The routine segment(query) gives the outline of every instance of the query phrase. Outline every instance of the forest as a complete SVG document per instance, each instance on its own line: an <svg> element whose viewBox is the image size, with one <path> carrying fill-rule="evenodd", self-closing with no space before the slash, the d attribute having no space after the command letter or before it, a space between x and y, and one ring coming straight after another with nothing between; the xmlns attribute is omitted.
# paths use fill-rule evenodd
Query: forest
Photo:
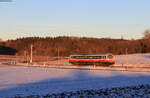
<svg viewBox="0 0 150 98"><path fill-rule="evenodd" d="M0 54L8 54L7 51L9 52L8 48L10 48L16 53L12 53L12 52L9 54L16 55L22 56L26 55L26 56L30 55L30 48L32 44L33 46L33 55L36 56L47 56L54 57L58 55L64 57L68 56L72 54L87 53L103 53L122 54L143 53L147 53L150 52L150 35L149 31L145 31L144 33L144 37L143 38L134 40L135 39L130 40L127 40L122 38L118 39L104 38L98 38L80 37L73 37L75 36L69 37L65 36L51 37L33 37L19 38L15 40L0 41ZM3 47L8 47L7 50Z"/></svg>

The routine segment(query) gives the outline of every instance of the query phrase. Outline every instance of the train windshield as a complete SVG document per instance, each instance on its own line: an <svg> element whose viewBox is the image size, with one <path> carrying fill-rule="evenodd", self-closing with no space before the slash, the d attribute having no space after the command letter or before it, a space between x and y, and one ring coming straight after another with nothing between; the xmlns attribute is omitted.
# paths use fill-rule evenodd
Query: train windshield
<svg viewBox="0 0 150 98"><path fill-rule="evenodd" d="M113 56L111 55L106 56L109 58L107 59L113 59Z"/></svg>

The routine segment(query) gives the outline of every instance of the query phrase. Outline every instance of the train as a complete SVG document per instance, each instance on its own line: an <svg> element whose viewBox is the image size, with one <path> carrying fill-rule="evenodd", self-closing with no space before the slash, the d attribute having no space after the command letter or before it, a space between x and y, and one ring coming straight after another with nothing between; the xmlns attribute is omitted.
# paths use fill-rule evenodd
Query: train
<svg viewBox="0 0 150 98"><path fill-rule="evenodd" d="M104 66L109 66L115 64L115 58L113 54L77 54L73 55L70 55L69 59L69 63L73 64L74 65L89 65Z"/></svg>

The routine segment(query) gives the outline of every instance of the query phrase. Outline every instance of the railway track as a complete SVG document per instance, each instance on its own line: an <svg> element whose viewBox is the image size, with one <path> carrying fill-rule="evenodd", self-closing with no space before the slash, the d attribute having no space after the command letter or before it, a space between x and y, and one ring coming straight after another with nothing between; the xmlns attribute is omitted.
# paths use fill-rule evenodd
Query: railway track
<svg viewBox="0 0 150 98"><path fill-rule="evenodd" d="M110 70L113 71L111 70L116 71L129 71L144 72L150 72L150 67L129 67L115 66L108 67L100 66L62 66L64 65L60 66L54 65L50 65L45 67L52 68L57 68L72 69L81 69L85 70L83 69L88 70Z"/></svg>
<svg viewBox="0 0 150 98"><path fill-rule="evenodd" d="M132 65L134 66L123 65L119 64L121 65L114 65L106 67L104 66L83 66L75 65L63 64L59 63L59 64L43 63L44 62L38 63L29 64L25 63L21 63L15 62L17 63L11 62L2 62L1 61L0 66L4 65L2 66L23 66L36 67L40 67L51 68L66 69L75 69L90 70L109 70L113 71L111 70L116 71L131 71L135 72L133 71L138 72L150 72L150 67L149 65L145 66L147 65L143 66L145 65L142 66L138 65L140 66L135 65L137 66Z"/></svg>
<svg viewBox="0 0 150 98"><path fill-rule="evenodd" d="M107 67L103 66L85 66L71 65L56 64L44 64L46 63L42 64L36 64L38 63L34 64L30 64L22 63L18 63L13 65L14 66L22 66L35 67L39 67L50 68L65 69L74 69L89 70L106 70L110 71L108 70L113 71L126 71L141 72L150 72L150 66L141 67L133 66L111 66Z"/></svg>

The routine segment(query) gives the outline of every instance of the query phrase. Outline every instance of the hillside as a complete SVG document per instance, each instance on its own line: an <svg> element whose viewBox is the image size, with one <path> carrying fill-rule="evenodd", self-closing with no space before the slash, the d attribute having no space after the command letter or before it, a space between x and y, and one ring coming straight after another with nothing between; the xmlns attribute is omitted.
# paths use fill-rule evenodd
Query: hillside
<svg viewBox="0 0 150 98"><path fill-rule="evenodd" d="M33 55L38 56L57 56L59 52L60 57L61 56L69 56L70 54L83 53L105 53L122 54L141 53L145 53L150 52L150 47L149 45L150 41L148 41L148 39L130 40L119 39L101 38L95 38L77 37L69 37L63 36L61 37L45 37L47 38L34 37L22 38L14 40L10 40L3 42L0 43L0 45L2 45L6 47L10 47L15 49L18 51L16 55L29 55L30 53L30 45L33 44Z"/></svg>

